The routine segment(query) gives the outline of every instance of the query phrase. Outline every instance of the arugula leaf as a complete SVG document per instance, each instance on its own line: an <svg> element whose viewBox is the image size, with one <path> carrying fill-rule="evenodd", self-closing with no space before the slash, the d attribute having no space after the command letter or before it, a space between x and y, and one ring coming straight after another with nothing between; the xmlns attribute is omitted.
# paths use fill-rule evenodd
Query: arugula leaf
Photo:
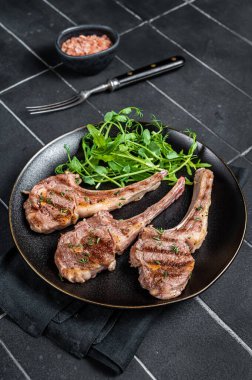
<svg viewBox="0 0 252 380"><path fill-rule="evenodd" d="M123 172L128 173L130 173L131 169L130 165L127 165L123 168Z"/></svg>
<svg viewBox="0 0 252 380"><path fill-rule="evenodd" d="M144 130L142 136L143 134L143 140L145 145L149 145L151 140L151 138L150 131L147 129Z"/></svg>
<svg viewBox="0 0 252 380"><path fill-rule="evenodd" d="M109 111L111 112L107 112L104 117L104 121L107 122L113 121L112 120L114 115L115 115L117 114L113 111Z"/></svg>
<svg viewBox="0 0 252 380"><path fill-rule="evenodd" d="M119 147L118 146L120 152L124 152L128 151L128 149L126 145L120 144Z"/></svg>
<svg viewBox="0 0 252 380"><path fill-rule="evenodd" d="M148 147L150 150L158 156L160 153L160 148L156 142L152 141L152 143L151 141Z"/></svg>
<svg viewBox="0 0 252 380"><path fill-rule="evenodd" d="M69 164L68 169L73 172L81 173L82 171L82 166L80 162L76 156L74 156Z"/></svg>
<svg viewBox="0 0 252 380"><path fill-rule="evenodd" d="M122 115L117 115L115 116L115 120L116 120L120 122L126 122L128 120L126 116Z"/></svg>
<svg viewBox="0 0 252 380"><path fill-rule="evenodd" d="M107 169L103 166L96 166L95 169L96 173L100 174L101 175L107 174Z"/></svg>
<svg viewBox="0 0 252 380"><path fill-rule="evenodd" d="M132 112L132 108L130 107L128 107L123 109L118 113L127 115L130 114Z"/></svg>
<svg viewBox="0 0 252 380"><path fill-rule="evenodd" d="M179 157L179 154L177 152L173 151L169 153L166 155L166 158L171 160Z"/></svg>
<svg viewBox="0 0 252 380"><path fill-rule="evenodd" d="M116 171L121 170L122 166L121 168L121 165L118 165L118 163L111 161L109 162L108 163L109 167L113 170Z"/></svg>
<svg viewBox="0 0 252 380"><path fill-rule="evenodd" d="M90 124L89 125L88 123L87 128L89 132L93 138L94 143L99 147L102 147L106 145L105 139L104 137L100 132L97 128Z"/></svg>
<svg viewBox="0 0 252 380"><path fill-rule="evenodd" d="M83 182L88 184L91 185L95 185L95 180L92 178L85 176L83 178Z"/></svg>
<svg viewBox="0 0 252 380"><path fill-rule="evenodd" d="M56 167L55 170L56 174L63 173L68 170L74 173L78 173L86 184L93 185L97 188L102 184L110 182L114 185L120 187L132 182L143 180L158 171L164 169L169 170L166 179L169 185L173 185L177 181L179 172L183 169L187 173L186 184L192 184L191 178L195 169L203 167L210 167L211 165L207 163L202 163L196 154L197 150L197 138L196 133L190 130L185 131L191 144L187 152L183 150L177 151L173 148L169 142L169 135L165 132L165 128L161 121L153 115L151 125L156 127L151 131L133 116L142 117L142 111L136 107L131 106L123 109L117 113L114 111L107 112L104 117L104 122L95 126L91 124L87 125L88 133L82 137L82 142L83 158L80 159L75 156L71 157L69 145L64 145L68 161Z"/></svg>

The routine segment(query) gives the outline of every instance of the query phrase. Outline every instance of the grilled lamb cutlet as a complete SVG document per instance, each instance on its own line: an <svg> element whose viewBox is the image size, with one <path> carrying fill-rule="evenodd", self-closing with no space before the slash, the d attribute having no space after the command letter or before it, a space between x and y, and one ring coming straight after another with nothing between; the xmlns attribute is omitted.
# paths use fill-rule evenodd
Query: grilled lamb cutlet
<svg viewBox="0 0 252 380"><path fill-rule="evenodd" d="M96 276L98 272L107 269L110 271L115 270L116 262L115 258L116 254L122 254L127 247L134 241L141 230L148 224L159 214L181 196L185 187L185 180L182 176L169 193L158 202L148 208L142 213L132 218L125 220L115 220L111 214L107 211L101 211L92 217L84 220L76 225L74 230L66 233L60 237L55 255L55 262L61 276L67 279L71 282L78 282L82 283Z"/></svg>
<svg viewBox="0 0 252 380"><path fill-rule="evenodd" d="M195 250L200 248L207 234L208 217L208 213L211 202L211 194L213 182L213 175L212 171L205 169L198 169L195 174L193 195L190 207L182 222L174 228L165 231L156 229L152 226L145 227L142 232L139 239L131 249L130 256L131 266L139 268L139 281L142 287L150 292L151 295L161 299L169 299L179 296L186 286L194 267L194 259L192 256Z"/></svg>
<svg viewBox="0 0 252 380"><path fill-rule="evenodd" d="M117 189L96 191L85 189L79 186L81 180L78 174L67 173L49 177L39 182L29 193L29 198L25 201L24 206L26 217L31 229L36 232L48 234L56 230L59 230L76 223L78 219L91 216L98 212L103 210L110 211L121 207L131 202L141 199L146 193L156 189L160 184L162 179L167 175L167 171L164 170L153 175L148 178L125 187Z"/></svg>

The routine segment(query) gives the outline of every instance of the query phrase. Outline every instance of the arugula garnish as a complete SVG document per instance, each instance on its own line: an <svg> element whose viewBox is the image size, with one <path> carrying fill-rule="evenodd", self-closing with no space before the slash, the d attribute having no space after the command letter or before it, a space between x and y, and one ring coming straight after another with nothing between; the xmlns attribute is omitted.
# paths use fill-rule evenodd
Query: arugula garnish
<svg viewBox="0 0 252 380"><path fill-rule="evenodd" d="M181 169L185 168L189 178L198 167L210 167L211 165L201 162L196 153L197 148L196 133L189 130L185 131L191 140L191 145L188 152L180 151L176 151L169 142L169 134L164 134L165 128L162 123L153 116L151 124L155 126L155 130L151 131L138 120L143 115L140 109L136 107L127 107L118 112L111 111L105 114L104 118L104 122L97 126L90 124L87 125L88 132L82 139L83 160L79 160L76 156L71 157L70 151L70 147L66 145L64 147L67 153L68 161L56 167L55 172L58 174L63 173L67 170L73 173L79 174L85 184L94 185L98 189L102 183L111 183L119 187L124 187L127 183L139 181L144 179L155 173L164 169L169 170L166 179L170 186L177 182L177 174ZM186 184L192 184L191 180L186 177Z"/></svg>

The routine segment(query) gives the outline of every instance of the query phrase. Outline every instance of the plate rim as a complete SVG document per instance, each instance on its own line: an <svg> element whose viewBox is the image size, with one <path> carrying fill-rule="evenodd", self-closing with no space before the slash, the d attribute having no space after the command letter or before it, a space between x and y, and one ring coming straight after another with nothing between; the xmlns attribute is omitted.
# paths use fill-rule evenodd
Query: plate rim
<svg viewBox="0 0 252 380"><path fill-rule="evenodd" d="M245 236L247 225L247 208L245 198L242 190L235 176L232 171L224 161L223 159L219 157L216 153L205 144L198 140L196 141L199 143L219 159L232 176L237 186L241 196L244 210L244 221L242 237L236 250L232 258L222 270L208 285L196 292L181 299L168 299L161 303L146 305L138 305L134 306L130 305L116 305L90 300L73 294L59 287L55 284L51 282L34 267L25 256L16 239L12 223L12 199L17 184L25 171L32 161L51 145L63 138L74 133L87 128L88 126L84 125L57 137L38 150L29 160L25 165L19 174L14 183L9 201L9 223L12 237L17 248L21 256L33 271L48 284L59 291L71 297L87 303L109 308L120 309L148 309L156 307L163 307L171 304L185 301L195 297L202 293L215 283L226 271L233 262L237 256ZM185 136L182 131L180 131L167 125L162 125L168 129L174 131ZM142 124L147 124L151 125L151 122L146 122L142 121ZM96 123L97 126L100 123Z"/></svg>

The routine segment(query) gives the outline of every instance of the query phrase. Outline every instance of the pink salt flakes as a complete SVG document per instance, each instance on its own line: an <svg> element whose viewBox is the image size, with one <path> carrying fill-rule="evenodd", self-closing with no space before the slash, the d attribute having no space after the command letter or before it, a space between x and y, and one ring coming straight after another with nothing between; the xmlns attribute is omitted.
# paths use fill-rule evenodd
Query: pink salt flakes
<svg viewBox="0 0 252 380"><path fill-rule="evenodd" d="M61 50L65 53L72 56L83 56L93 54L107 49L112 46L112 43L108 36L104 34L104 35L100 36L100 37L96 35L81 35L78 37L74 37L70 38L63 43L61 47Z"/></svg>

